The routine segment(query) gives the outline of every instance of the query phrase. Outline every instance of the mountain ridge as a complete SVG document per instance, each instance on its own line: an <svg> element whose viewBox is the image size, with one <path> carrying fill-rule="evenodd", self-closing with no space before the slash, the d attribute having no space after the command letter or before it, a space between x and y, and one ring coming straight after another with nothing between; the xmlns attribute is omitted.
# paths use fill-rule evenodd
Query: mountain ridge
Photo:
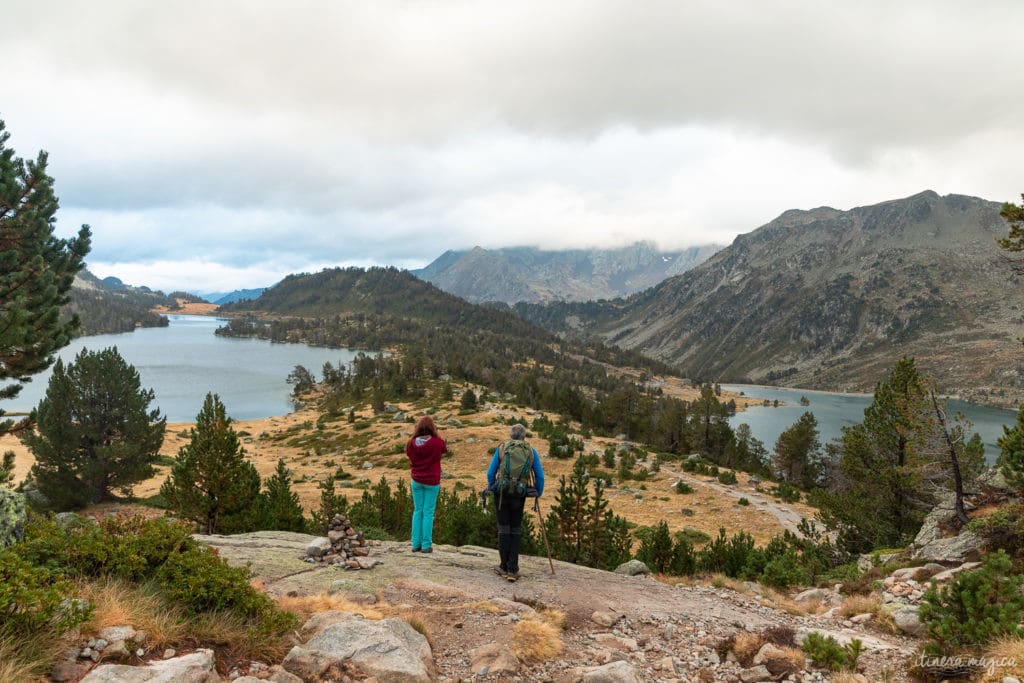
<svg viewBox="0 0 1024 683"><path fill-rule="evenodd" d="M675 251L661 251L651 242L637 242L631 245L615 249L589 249L545 250L532 247L509 247L489 250L478 246L468 250L448 250L425 267L410 272L444 290L474 303L497 302L512 304L522 301L584 300L610 298L632 294L671 276L685 271L709 257L723 246L715 244L697 246Z"/></svg>
<svg viewBox="0 0 1024 683"><path fill-rule="evenodd" d="M754 231L738 236L732 244L693 269L625 299L577 304L517 305L515 311L551 330L566 334L588 334L672 364L691 377L724 381L778 384L808 388L868 391L899 355L915 355L920 366L934 375L943 391L990 403L1009 406L1024 397L1024 361L1016 338L1024 324L1017 302L1024 301L1021 279L994 241L1007 233L997 204L972 196L927 192L843 211L828 207L787 211Z"/></svg>

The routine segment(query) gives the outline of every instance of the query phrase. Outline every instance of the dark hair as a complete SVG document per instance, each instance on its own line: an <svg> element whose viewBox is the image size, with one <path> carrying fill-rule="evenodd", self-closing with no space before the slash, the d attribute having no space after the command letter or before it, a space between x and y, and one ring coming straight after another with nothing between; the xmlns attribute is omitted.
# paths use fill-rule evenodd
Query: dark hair
<svg viewBox="0 0 1024 683"><path fill-rule="evenodd" d="M413 436L415 437L428 435L434 437L439 437L438 431L432 418L428 415L419 419L415 427Z"/></svg>

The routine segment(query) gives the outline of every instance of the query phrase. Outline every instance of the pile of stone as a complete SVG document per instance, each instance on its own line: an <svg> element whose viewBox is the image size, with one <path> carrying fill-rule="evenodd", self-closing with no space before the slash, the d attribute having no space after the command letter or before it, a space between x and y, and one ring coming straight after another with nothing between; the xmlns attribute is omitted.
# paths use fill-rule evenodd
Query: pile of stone
<svg viewBox="0 0 1024 683"><path fill-rule="evenodd" d="M373 542L365 538L363 533L354 529L345 515L337 514L331 519L327 536L314 539L306 548L307 562L343 567L347 569L370 569L381 562L376 559L368 557L369 549Z"/></svg>

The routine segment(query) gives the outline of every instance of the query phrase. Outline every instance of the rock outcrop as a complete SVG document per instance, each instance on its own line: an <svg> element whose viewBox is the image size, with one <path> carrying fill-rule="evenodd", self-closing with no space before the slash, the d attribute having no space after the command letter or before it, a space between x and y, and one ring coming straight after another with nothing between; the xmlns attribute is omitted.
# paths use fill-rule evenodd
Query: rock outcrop
<svg viewBox="0 0 1024 683"><path fill-rule="evenodd" d="M954 518L954 496L950 494L941 499L926 517L921 528L910 547L911 555L915 559L952 564L958 564L979 560L988 545L986 539L967 529L962 529L956 534L945 533L943 527Z"/></svg>
<svg viewBox="0 0 1024 683"><path fill-rule="evenodd" d="M283 664L285 670L305 680L320 680L331 671L340 672L353 665L359 670L380 680L396 683L428 683L437 679L432 653L426 638L401 619L393 618L376 621L366 620L350 613L333 612L317 615L316 621L306 626L314 629L314 635L303 645L295 646L287 655Z"/></svg>
<svg viewBox="0 0 1024 683"><path fill-rule="evenodd" d="M98 666L81 679L81 683L214 683L222 680L216 671L213 650L202 649L193 653L174 658L154 661L145 666L135 666L112 664Z"/></svg>

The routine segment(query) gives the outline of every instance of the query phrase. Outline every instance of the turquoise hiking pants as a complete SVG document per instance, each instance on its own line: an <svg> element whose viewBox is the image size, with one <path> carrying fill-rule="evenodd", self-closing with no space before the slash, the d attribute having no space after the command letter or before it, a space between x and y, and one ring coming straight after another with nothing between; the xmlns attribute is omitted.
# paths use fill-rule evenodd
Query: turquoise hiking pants
<svg viewBox="0 0 1024 683"><path fill-rule="evenodd" d="M424 550L432 547L432 532L437 498L440 490L440 485L427 485L412 481L411 489L414 505L414 510L412 516L411 543L413 549Z"/></svg>

